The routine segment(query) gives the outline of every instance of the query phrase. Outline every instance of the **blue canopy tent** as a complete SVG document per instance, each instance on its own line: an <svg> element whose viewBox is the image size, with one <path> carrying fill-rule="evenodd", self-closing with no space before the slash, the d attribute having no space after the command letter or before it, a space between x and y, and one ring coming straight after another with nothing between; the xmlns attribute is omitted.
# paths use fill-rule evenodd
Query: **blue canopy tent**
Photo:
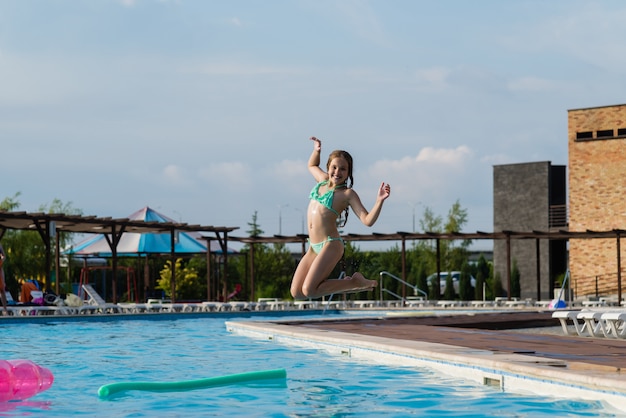
<svg viewBox="0 0 626 418"><path fill-rule="evenodd" d="M150 278L147 263L149 254L175 254L190 255L207 253L207 242L210 247L210 251L207 255L208 262L210 254L224 254L224 250L217 240L211 240L197 232L189 231L176 231L174 235L174 246L172 250L172 234L168 232L147 232L143 233L133 232L123 232L119 237L115 252L117 257L132 257L145 256L146 264L144 271L144 278L145 286L149 287ZM109 258L114 256L111 246L111 238L105 233L88 238L74 245L63 253L77 257L100 257ZM167 223L176 223L176 221L146 206L130 215L128 219L132 221ZM237 252L226 247L227 254L234 254Z"/></svg>
<svg viewBox="0 0 626 418"><path fill-rule="evenodd" d="M169 254L171 250L171 238L168 232L160 233L123 233L117 245L117 255L127 257L137 256L145 254ZM76 256L87 256L112 257L112 252L110 246L104 234L100 234L78 243L64 253ZM202 235L198 233L178 231L176 235L174 252L178 254L201 254L207 252L207 246L201 241ZM172 223L177 222L147 206L130 215L127 219L149 222ZM211 253L219 254L224 253L218 241L211 241ZM236 253L229 249L228 254Z"/></svg>

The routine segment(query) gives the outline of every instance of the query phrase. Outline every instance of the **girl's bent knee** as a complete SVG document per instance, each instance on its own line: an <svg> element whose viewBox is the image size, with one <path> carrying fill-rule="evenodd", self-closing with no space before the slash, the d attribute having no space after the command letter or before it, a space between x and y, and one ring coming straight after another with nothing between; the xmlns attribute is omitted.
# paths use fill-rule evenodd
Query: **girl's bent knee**
<svg viewBox="0 0 626 418"><path fill-rule="evenodd" d="M300 299L304 298L304 294L303 294L302 290L297 287L292 285L290 289L291 296L295 299Z"/></svg>
<svg viewBox="0 0 626 418"><path fill-rule="evenodd" d="M302 291L302 295L306 298L312 298L316 297L317 287L310 285L304 285L301 290Z"/></svg>

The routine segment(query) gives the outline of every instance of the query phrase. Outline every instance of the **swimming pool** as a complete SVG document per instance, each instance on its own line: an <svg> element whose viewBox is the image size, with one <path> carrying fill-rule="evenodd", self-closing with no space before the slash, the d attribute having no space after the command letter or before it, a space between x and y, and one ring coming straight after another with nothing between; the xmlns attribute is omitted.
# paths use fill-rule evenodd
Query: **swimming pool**
<svg viewBox="0 0 626 418"><path fill-rule="evenodd" d="M50 369L56 377L52 388L26 401L0 404L0 414L8 416L26 415L60 417L69 415L130 417L227 415L234 416L393 416L456 416L495 417L614 416L618 413L599 402L517 395L425 370L387 366L332 356L317 350L287 346L228 333L224 321L251 320L242 314L210 315L156 315L126 320L50 320L40 323L0 323L2 337L2 359L26 358ZM160 393L132 391L107 399L98 398L99 386L116 382L143 381L176 381L279 368L287 370L287 387L257 386L226 386L187 392ZM252 319L269 319L261 315Z"/></svg>

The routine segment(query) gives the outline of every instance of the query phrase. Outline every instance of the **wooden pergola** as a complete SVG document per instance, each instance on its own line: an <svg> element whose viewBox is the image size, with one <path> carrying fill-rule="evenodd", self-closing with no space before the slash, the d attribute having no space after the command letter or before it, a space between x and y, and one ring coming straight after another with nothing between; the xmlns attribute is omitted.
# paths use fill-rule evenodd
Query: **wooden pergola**
<svg viewBox="0 0 626 418"><path fill-rule="evenodd" d="M112 253L113 289L113 303L117 303L116 286L117 258L117 246L123 233L169 233L171 245L172 273L171 287L172 301L175 301L175 261L176 257L175 244L177 231L207 233L216 234L210 239L216 239L225 255L228 253L227 248L228 233L239 228L195 225L185 223L169 222L150 222L131 219L73 215L0 211L0 240L8 229L37 231L42 239L46 250L45 254L46 278L50 280L52 257L51 250L53 239L55 243L56 287L55 291L59 294L59 274L60 256L59 239L60 233L79 233L104 234ZM210 286L210 269L207 269L207 286ZM207 260L210 256L210 247L207 247Z"/></svg>
<svg viewBox="0 0 626 418"><path fill-rule="evenodd" d="M301 253L305 253L308 236L304 234L289 236L278 235L262 237L229 237L229 233L240 228L195 225L173 222L150 222L118 218L57 214L0 211L0 240L8 229L37 231L43 240L46 250L46 276L49 281L52 261L51 245L54 239L55 244L56 276L59 277L60 254L59 249L59 233L77 233L104 234L112 252L113 288L116 289L117 247L122 234L126 232L145 233L169 233L171 238L172 280L172 299L175 300L175 241L176 231L210 233L216 236L202 236L208 243L212 240L218 241L226 258L228 253L227 243L229 238L233 241L249 244L262 243L301 243ZM507 289L510 296L511 280L511 253L510 244L512 240L523 240L534 239L538 248L540 240L603 239L616 239L618 301L622 298L622 287L620 243L621 236L626 234L626 230L615 229L604 231L595 231L589 230L576 232L567 230L549 231L511 231L463 233L445 233L425 232L421 233L399 232L387 234L378 233L368 234L346 234L341 237L347 241L401 241L402 279L406 281L406 242L418 240L435 240L437 252L437 272L441 273L439 248L441 240L505 240L507 251ZM250 287L254 289L254 247L250 245ZM207 294L210 299L210 268L207 268ZM539 273L536 280L539 295ZM59 279L56 283L56 291L59 292ZM114 289L113 298L115 304L117 296ZM208 266L211 253L207 250ZM538 258L537 273L540 271ZM252 299L254 295L253 289L251 295Z"/></svg>
<svg viewBox="0 0 626 418"><path fill-rule="evenodd" d="M421 233L399 232L388 234L377 233L369 234L346 234L341 237L346 241L401 241L402 280L407 281L406 260L406 242L418 240L436 240L437 274L441 274L440 245L441 240L506 240L507 266L506 270L507 292L509 299L511 292L511 240L535 240L538 254L540 240L600 239L616 239L618 301L622 298L622 287L620 241L621 236L626 234L626 230L618 229L603 231L595 231L589 230L576 232L567 230L547 231L514 231L506 230L498 232L486 232L478 231L474 233L445 233L425 232ZM260 243L301 243L303 256L305 252L308 236L304 234L290 236L277 235L262 237L231 237L232 240L249 244ZM537 257L537 298L540 299L540 264L539 257ZM253 246L250 246L251 250L251 287L254 282L254 257Z"/></svg>

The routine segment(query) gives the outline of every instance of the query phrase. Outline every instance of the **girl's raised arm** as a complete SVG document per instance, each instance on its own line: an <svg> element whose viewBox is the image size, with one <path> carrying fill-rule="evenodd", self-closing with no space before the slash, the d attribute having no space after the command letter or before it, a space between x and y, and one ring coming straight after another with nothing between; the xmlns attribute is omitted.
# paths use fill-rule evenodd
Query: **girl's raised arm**
<svg viewBox="0 0 626 418"><path fill-rule="evenodd" d="M320 182L327 179L328 177L327 173L319 167L320 163L321 145L321 140L315 137L311 137L310 140L314 141L314 145L313 150L308 162L308 168L310 172L316 180L318 182Z"/></svg>

